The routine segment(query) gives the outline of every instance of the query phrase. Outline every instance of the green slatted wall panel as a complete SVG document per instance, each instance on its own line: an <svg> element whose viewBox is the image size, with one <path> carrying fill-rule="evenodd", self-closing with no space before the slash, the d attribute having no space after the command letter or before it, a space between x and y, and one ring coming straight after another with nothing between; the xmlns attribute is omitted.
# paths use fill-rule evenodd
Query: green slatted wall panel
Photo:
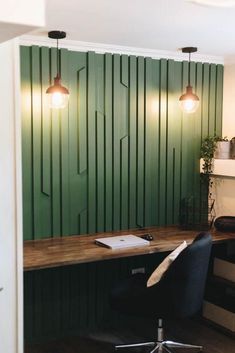
<svg viewBox="0 0 235 353"><path fill-rule="evenodd" d="M191 68L192 83L200 98L200 108L196 114L187 116L182 114L178 106L178 98L185 88L187 81L188 63L115 54L97 54L93 52L83 53L60 50L63 83L70 88L69 108L61 111L50 111L46 103L45 91L56 70L55 63L56 54L55 49L34 46L21 48L22 107L24 216L24 239L34 239L52 236L87 233L130 228L141 226L159 225L177 223L180 199L188 195L195 195L199 190L199 153L201 139L209 133L221 133L223 66L212 64L192 63Z"/></svg>
<svg viewBox="0 0 235 353"><path fill-rule="evenodd" d="M191 116L183 115L178 106L178 99L187 84L188 63L164 59L158 60L134 56L73 52L60 49L62 77L64 85L70 88L69 108L60 112L50 111L46 102L45 92L56 71L56 49L33 47L21 47L23 190L24 239L37 239L45 237L105 231L143 226L171 224L178 222L180 200L186 196L200 193L199 174L199 155L201 139L209 133L221 134L223 69L222 65L191 63L192 84L200 98L200 107L197 113ZM151 271L165 254L160 254L87 264L25 273L25 340L35 342L89 329L107 320L110 314L108 300L110 289L117 279L129 275L132 268L144 267Z"/></svg>

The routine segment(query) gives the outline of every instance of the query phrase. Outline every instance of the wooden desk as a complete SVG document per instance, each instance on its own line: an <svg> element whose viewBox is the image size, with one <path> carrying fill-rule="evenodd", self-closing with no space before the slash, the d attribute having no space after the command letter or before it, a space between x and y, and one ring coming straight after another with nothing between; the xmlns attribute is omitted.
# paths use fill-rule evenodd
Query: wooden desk
<svg viewBox="0 0 235 353"><path fill-rule="evenodd" d="M190 244L199 231L189 230L182 230L175 226L168 226L166 227L153 227L143 229L113 232L100 233L89 235L70 236L29 241L24 241L24 270L28 271L63 266L111 259L141 255L170 251L177 247L184 239ZM146 233L151 233L154 239L150 242L150 246L138 247L115 250L110 249L96 245L94 241L98 237L104 237L112 235L120 235L131 234L140 235ZM235 233L222 233L212 230L213 243L223 242L231 239L235 239Z"/></svg>

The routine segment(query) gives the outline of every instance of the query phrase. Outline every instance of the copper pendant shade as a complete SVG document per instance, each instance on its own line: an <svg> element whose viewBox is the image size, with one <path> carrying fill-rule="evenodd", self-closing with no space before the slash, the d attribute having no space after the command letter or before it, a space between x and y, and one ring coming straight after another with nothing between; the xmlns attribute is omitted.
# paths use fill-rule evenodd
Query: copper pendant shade
<svg viewBox="0 0 235 353"><path fill-rule="evenodd" d="M67 106L69 97L69 91L66 87L61 84L61 76L59 66L59 55L58 40L66 37L66 33L62 31L51 31L48 33L48 37L57 40L57 73L55 78L54 76L54 84L51 86L46 90L46 94L48 94L49 98L49 104L52 109L57 109L64 108Z"/></svg>
<svg viewBox="0 0 235 353"><path fill-rule="evenodd" d="M183 53L188 53L189 55L188 75L188 84L186 87L186 92L180 96L179 100L182 111L186 113L195 113L199 105L199 98L194 92L193 94L193 89L191 85L190 78L190 69L191 57L191 53L198 51L196 47L186 47L181 49Z"/></svg>

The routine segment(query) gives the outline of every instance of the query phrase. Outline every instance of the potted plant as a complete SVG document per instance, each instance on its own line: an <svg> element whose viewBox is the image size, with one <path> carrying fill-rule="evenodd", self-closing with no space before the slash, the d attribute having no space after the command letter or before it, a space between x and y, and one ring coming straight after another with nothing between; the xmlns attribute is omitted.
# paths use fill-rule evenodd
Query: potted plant
<svg viewBox="0 0 235 353"><path fill-rule="evenodd" d="M217 137L216 146L216 148L214 152L214 158L217 159L230 159L230 154L231 144L227 137L221 138Z"/></svg>
<svg viewBox="0 0 235 353"><path fill-rule="evenodd" d="M213 162L214 154L216 150L217 146L217 142L219 138L218 136L208 136L202 141L201 148L201 157L203 160L202 169L204 174L211 174L213 170Z"/></svg>
<svg viewBox="0 0 235 353"><path fill-rule="evenodd" d="M211 175L213 172L213 162L214 154L216 150L218 141L221 138L215 135L216 136L208 136L203 139L201 146L201 157L203 161L202 167L203 173L201 173L201 196L202 201L208 206L206 206L208 211L206 216L206 213L204 221L206 225L207 221L209 229L212 225L215 217L214 210L214 203L215 201L212 195L213 178L212 180Z"/></svg>

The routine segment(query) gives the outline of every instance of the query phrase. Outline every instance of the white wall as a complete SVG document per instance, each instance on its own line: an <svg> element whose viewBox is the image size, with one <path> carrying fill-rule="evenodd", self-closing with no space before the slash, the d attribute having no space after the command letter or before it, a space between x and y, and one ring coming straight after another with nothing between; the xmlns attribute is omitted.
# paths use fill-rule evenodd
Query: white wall
<svg viewBox="0 0 235 353"><path fill-rule="evenodd" d="M0 311L1 315L0 324L0 349L1 353L23 353L22 306L22 216L21 187L22 189L21 177L21 153L19 95L20 95L19 80L19 71L18 42L15 40L0 45L0 120L0 223L0 287L4 287L0 294Z"/></svg>
<svg viewBox="0 0 235 353"><path fill-rule="evenodd" d="M0 14L0 43L11 39L31 31L41 26L45 25L45 0L7 0L2 4Z"/></svg>
<svg viewBox="0 0 235 353"><path fill-rule="evenodd" d="M44 25L45 0L8 0L4 2L4 6L1 6L0 19L1 22L14 24L21 24L27 26L39 27Z"/></svg>
<svg viewBox="0 0 235 353"><path fill-rule="evenodd" d="M223 109L223 120L222 135L226 136L230 139L235 136L235 64L225 64L224 75L224 86ZM215 177L213 187L216 203L215 209L217 217L221 215L228 215L235 216L235 178L221 178ZM235 159L232 167L235 171Z"/></svg>

